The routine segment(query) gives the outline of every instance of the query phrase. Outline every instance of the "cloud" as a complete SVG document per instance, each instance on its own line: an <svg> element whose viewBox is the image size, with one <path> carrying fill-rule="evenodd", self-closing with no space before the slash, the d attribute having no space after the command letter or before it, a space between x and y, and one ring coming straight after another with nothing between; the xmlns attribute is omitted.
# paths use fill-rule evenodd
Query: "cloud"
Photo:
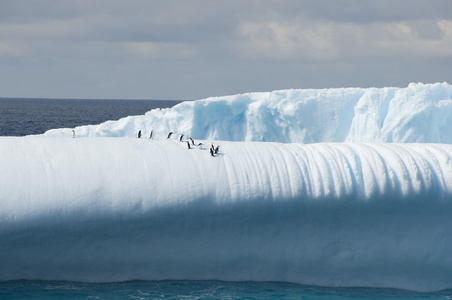
<svg viewBox="0 0 452 300"><path fill-rule="evenodd" d="M17 58L22 57L29 54L29 49L28 49L17 43L8 41L0 41L0 57L13 57Z"/></svg>
<svg viewBox="0 0 452 300"><path fill-rule="evenodd" d="M452 20L442 20L437 22L438 27L440 28L444 37L444 39L446 39L450 41L452 38Z"/></svg>
<svg viewBox="0 0 452 300"><path fill-rule="evenodd" d="M197 53L197 50L195 46L189 44L169 43L140 42L133 42L129 43L125 43L124 46L127 52L140 58L151 59L187 59L195 57Z"/></svg>
<svg viewBox="0 0 452 300"><path fill-rule="evenodd" d="M452 2L448 0L431 0L427 1L419 0L399 0L395 1L391 0L316 0L310 0L306 1L299 1L298 5L291 7L291 11L299 13L302 9L305 16L313 20L326 21L342 23L368 24L378 22L400 22L429 19L432 20L450 18L450 14L452 10Z"/></svg>
<svg viewBox="0 0 452 300"><path fill-rule="evenodd" d="M0 12L0 90L6 95L51 97L53 92L60 95L70 91L67 97L78 97L77 93L85 96L91 94L105 97L183 99L270 89L310 87L400 85L410 81L445 81L449 72L445 66L452 64L452 1L448 0L371 0L262 0L258 1L158 0L153 1L85 0L62 1L58 0L2 0ZM60 85L39 89L49 94L34 95L34 91L25 87L50 85L52 79L58 81ZM61 74L69 73L71 79L64 83ZM21 78L21 84L16 83L12 78Z"/></svg>
<svg viewBox="0 0 452 300"><path fill-rule="evenodd" d="M315 27L304 28L297 24L287 24L272 22L267 23L244 23L237 31L238 39L233 47L239 56L245 59L254 59L297 60L301 59L308 60L329 60L334 58L337 53L331 29L329 26L322 25Z"/></svg>
<svg viewBox="0 0 452 300"><path fill-rule="evenodd" d="M451 31L451 21L446 20L430 21L442 33L435 39L422 37L414 25L407 22L378 22L367 24L325 22L325 23L314 22L306 27L296 24L270 22L264 23L244 23L237 31L238 38L233 48L237 55L243 59L268 60L288 60L317 62L338 59L353 61L358 58L367 59L375 57L391 59L409 56L413 58L443 56L452 56Z"/></svg>
<svg viewBox="0 0 452 300"><path fill-rule="evenodd" d="M359 53L362 58L369 59L372 57L399 60L411 59L415 62L424 59L434 58L439 56L443 57L452 56L452 50L451 37L442 24L448 24L448 21L442 20L430 22L442 33L436 38L431 38L421 35L414 25L409 22L381 22L360 26L352 25L349 29L353 43L346 48L360 50L356 52L352 51L355 55ZM356 56L348 58L356 60ZM345 46L343 45L343 54L345 51Z"/></svg>

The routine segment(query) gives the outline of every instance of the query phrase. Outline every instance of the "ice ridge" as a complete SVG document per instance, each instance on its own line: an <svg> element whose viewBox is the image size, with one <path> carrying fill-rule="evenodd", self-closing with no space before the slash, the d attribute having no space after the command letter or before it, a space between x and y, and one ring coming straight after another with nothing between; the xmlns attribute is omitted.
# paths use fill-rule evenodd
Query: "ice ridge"
<svg viewBox="0 0 452 300"><path fill-rule="evenodd" d="M214 158L209 153L210 141L201 141L206 145L201 150L174 139L155 140L131 138L57 138L40 137L0 138L0 267L0 280L33 279L108 282L129 280L198 279L281 281L328 286L390 287L426 291L451 288L452 265L452 145L442 144L319 143L315 144L234 142L213 141L221 150Z"/></svg>
<svg viewBox="0 0 452 300"><path fill-rule="evenodd" d="M197 139L235 141L258 141L292 143L348 142L443 143L452 144L452 86L444 82L432 84L413 83L405 88L386 87L382 88L346 88L290 90L284 90L269 92L249 93L238 95L210 98L194 101L187 101L167 109L156 109L139 116L131 116L115 121L110 121L97 125L82 126L75 128L77 136L100 137L136 137L140 130L146 138L153 129L154 138L165 138L170 131ZM70 136L72 128L47 130L46 136Z"/></svg>

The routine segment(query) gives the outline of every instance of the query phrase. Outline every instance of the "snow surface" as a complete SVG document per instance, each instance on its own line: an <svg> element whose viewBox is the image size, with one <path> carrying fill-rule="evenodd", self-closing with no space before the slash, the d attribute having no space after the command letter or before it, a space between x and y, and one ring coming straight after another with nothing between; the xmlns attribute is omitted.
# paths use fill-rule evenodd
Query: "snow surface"
<svg viewBox="0 0 452 300"><path fill-rule="evenodd" d="M168 279L270 280L329 286L353 286L392 287L426 291L452 288L452 145L443 144L335 143L299 144L213 141L220 146L220 153L212 158L207 149L187 149L187 144L174 139L100 138L61 138L42 136L0 137L0 280L35 279L106 282L139 279L155 280ZM159 111L149 114L174 115L175 123L164 117L162 124L185 124L176 112L190 106L206 106L208 111L213 102L207 100L198 104L192 102L171 110ZM253 105L245 101L221 100L225 110L244 104L236 110L249 114ZM116 133L132 132L137 127L122 120L104 128L120 128ZM191 127L219 137L224 133L217 130L221 125ZM346 120L331 110L324 113L340 123L354 123L357 118ZM343 101L351 112L356 111L356 102L363 103L363 96L356 96L356 101ZM338 90L326 90L324 106ZM368 91L342 90L351 94L367 93L366 99L373 99ZM305 99L304 103L315 108L318 101ZM389 96L400 92L393 89L384 89ZM319 137L330 131L323 128L314 136ZM381 90L373 90L372 94L381 100ZM436 88L450 89L444 83Z"/></svg>
<svg viewBox="0 0 452 300"><path fill-rule="evenodd" d="M155 109L141 116L130 116L117 121L110 121L97 125L82 126L75 128L77 136L102 137L136 137L140 129L146 138L153 129L155 138L165 138L170 131L196 139L238 141L253 141L310 143L327 142L395 142L452 143L452 86L446 83L424 84L412 84L405 88L343 88L312 90L285 90L261 93L251 93L184 102L168 109ZM45 136L71 136L71 128L46 131Z"/></svg>

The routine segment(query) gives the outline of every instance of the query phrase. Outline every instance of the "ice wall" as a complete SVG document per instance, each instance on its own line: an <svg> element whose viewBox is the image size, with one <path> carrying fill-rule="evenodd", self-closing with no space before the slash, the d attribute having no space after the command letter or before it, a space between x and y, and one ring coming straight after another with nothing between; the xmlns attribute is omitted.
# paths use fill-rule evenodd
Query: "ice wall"
<svg viewBox="0 0 452 300"><path fill-rule="evenodd" d="M415 290L437 290L452 287L452 146L441 144L384 144L338 143L302 144L213 142L220 147L220 153L212 158L207 149L188 148L185 142L128 138L104 138L100 139L37 137L13 138L0 137L0 280L31 279L99 281L182 279L259 280L285 281L327 286L361 286L405 288Z"/></svg>
<svg viewBox="0 0 452 300"><path fill-rule="evenodd" d="M256 141L309 143L324 142L415 142L452 143L452 86L446 83L424 84L410 84L407 88L344 88L313 90L286 90L210 98L202 100L183 102L170 109L153 110L142 116L133 116L96 125L84 126L74 128L78 136L103 137L116 137L120 136L135 137L140 129L146 138L153 129L155 138L165 138L170 131L197 139L237 141ZM44 133L48 136L71 136L71 129L55 129Z"/></svg>

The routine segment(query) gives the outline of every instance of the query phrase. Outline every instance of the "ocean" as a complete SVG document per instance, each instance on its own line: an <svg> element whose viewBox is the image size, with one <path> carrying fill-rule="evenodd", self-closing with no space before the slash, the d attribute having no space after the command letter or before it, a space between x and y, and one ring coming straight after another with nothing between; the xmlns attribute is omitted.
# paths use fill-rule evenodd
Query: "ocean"
<svg viewBox="0 0 452 300"><path fill-rule="evenodd" d="M357 287L353 288L321 287L279 282L234 282L212 281L133 281L113 283L88 283L57 281L22 280L0 282L0 299L315 299L452 299L452 290L423 293L394 289ZM131 115L140 115L154 108L162 108L171 107L181 101L137 100L80 100L58 99L8 99L2 98L0 102L0 136L21 136L44 133L48 129L65 127L72 128L81 125L96 124L109 120L114 120Z"/></svg>
<svg viewBox="0 0 452 300"><path fill-rule="evenodd" d="M98 124L108 120L117 120L123 117L139 115L156 108L169 108L182 101L170 100L116 100L60 99L0 98L0 136L22 136L36 134L41 134L50 129L57 128L71 128L82 125L94 124Z"/></svg>
<svg viewBox="0 0 452 300"><path fill-rule="evenodd" d="M89 283L34 281L12 281L10 282L0 282L0 299L7 299L201 299L303 299L322 300L369 299L451 299L451 292L421 293L393 289L357 288L335 288L308 286L288 283L266 282L234 282L212 281L135 281L115 283Z"/></svg>

